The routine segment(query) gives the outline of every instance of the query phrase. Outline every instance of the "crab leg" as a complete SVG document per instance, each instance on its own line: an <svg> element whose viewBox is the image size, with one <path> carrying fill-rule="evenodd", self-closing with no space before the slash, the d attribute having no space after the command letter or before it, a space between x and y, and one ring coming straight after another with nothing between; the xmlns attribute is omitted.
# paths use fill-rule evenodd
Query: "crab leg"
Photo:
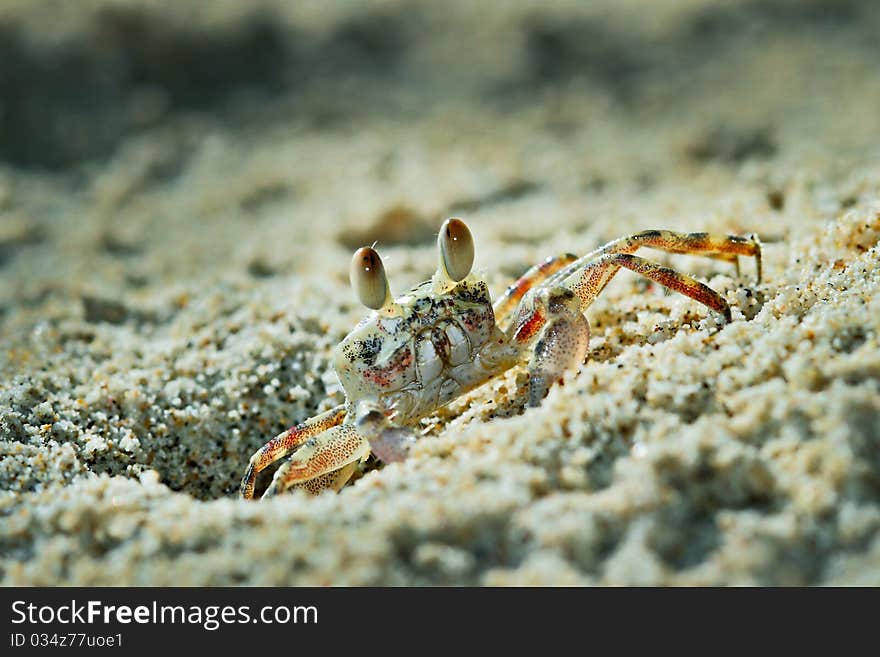
<svg viewBox="0 0 880 657"><path fill-rule="evenodd" d="M314 492L327 488L340 489L351 475L358 462L366 459L371 451L369 441L351 424L343 424L331 428L306 441L275 473L272 483L266 491L264 497L272 496L283 492L294 485L303 485Z"/></svg>
<svg viewBox="0 0 880 657"><path fill-rule="evenodd" d="M670 268L628 253L609 253L600 256L563 280L560 286L573 292L578 299L581 311L587 308L602 291L621 267L627 268L668 288L691 298L722 314L727 322L731 322L731 314L729 306L722 296L713 289L689 276L678 272Z"/></svg>
<svg viewBox="0 0 880 657"><path fill-rule="evenodd" d="M343 404L290 428L269 441L265 445L252 455L247 469L240 486L240 494L242 498L249 499L253 498L254 485L257 474L276 461L288 455L309 439L342 423L345 417L346 409Z"/></svg>
<svg viewBox="0 0 880 657"><path fill-rule="evenodd" d="M577 256L569 253L550 257L543 262L533 266L505 290L504 294L495 301L493 308L496 324L505 331L506 327L502 325L519 303L523 296L531 289L558 271L578 260Z"/></svg>
<svg viewBox="0 0 880 657"><path fill-rule="evenodd" d="M719 293L691 277L633 254L639 247L648 246L676 253L698 253L733 261L740 255L756 256L759 280L761 272L760 245L756 239L733 236L713 236L703 233L680 234L669 231L646 231L610 243L559 270L549 277L542 288L525 294L514 321L507 331L509 338L522 348L534 344L527 367L530 375L529 404L535 406L540 402L553 382L560 379L565 372L581 363L586 355L589 339L589 325L582 313L595 299L621 268L627 268L669 288L696 300L723 315L726 321L731 321L731 312L728 304Z"/></svg>
<svg viewBox="0 0 880 657"><path fill-rule="evenodd" d="M752 256L756 258L757 281L760 282L762 274L761 246L758 237L754 235L747 237L731 235L715 235L703 232L681 233L665 230L648 230L614 240L573 262L550 279L547 284L557 284L602 255L614 253L625 253L632 254L642 247L654 248L671 253L701 255L735 263L738 271L738 255Z"/></svg>

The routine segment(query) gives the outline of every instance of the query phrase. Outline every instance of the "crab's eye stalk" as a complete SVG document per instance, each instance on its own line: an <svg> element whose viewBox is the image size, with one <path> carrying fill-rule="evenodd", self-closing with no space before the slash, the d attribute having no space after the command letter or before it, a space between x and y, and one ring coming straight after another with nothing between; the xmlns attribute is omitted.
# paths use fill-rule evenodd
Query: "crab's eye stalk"
<svg viewBox="0 0 880 657"><path fill-rule="evenodd" d="M474 246L471 234L465 223L459 219L452 218L445 221L441 228L438 240L440 253L441 269L451 281L458 282L467 277L471 270L474 258Z"/></svg>
<svg viewBox="0 0 880 657"><path fill-rule="evenodd" d="M355 252L351 262L350 271L350 282L360 302L369 308L377 310L392 303L388 282L381 259L376 251L369 247L363 247Z"/></svg>

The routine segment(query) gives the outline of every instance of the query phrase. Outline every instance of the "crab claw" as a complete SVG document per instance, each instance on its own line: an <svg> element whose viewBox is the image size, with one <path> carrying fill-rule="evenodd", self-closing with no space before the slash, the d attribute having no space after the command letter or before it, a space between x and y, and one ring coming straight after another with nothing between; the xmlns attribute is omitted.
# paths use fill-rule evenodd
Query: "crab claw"
<svg viewBox="0 0 880 657"><path fill-rule="evenodd" d="M385 463L401 462L405 460L411 447L415 443L416 439L412 432L402 428L392 427L380 431L377 435L371 438L370 443L371 450L375 456Z"/></svg>

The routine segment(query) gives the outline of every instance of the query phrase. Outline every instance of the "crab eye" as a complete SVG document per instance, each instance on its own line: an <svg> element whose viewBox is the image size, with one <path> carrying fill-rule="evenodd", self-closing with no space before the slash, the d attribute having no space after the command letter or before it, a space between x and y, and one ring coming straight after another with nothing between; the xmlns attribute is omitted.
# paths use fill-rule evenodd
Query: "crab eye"
<svg viewBox="0 0 880 657"><path fill-rule="evenodd" d="M369 308L377 310L383 307L390 299L390 291L383 264L377 252L369 247L363 247L355 252L351 262L350 271L350 282L360 302Z"/></svg>
<svg viewBox="0 0 880 657"><path fill-rule="evenodd" d="M445 221L441 228L438 240L442 267L448 275L450 279L456 282L463 280L470 273L474 258L474 246L471 234L465 223L459 219L452 218Z"/></svg>

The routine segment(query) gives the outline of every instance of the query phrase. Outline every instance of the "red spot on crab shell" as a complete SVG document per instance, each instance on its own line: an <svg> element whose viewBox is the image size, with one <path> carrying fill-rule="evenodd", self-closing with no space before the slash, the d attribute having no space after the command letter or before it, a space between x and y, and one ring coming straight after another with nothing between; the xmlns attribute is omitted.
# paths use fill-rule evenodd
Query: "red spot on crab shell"
<svg viewBox="0 0 880 657"><path fill-rule="evenodd" d="M489 322L489 316L487 312L469 311L460 316L461 322L466 328L472 332L477 330L482 325Z"/></svg>
<svg viewBox="0 0 880 657"><path fill-rule="evenodd" d="M390 381L387 375L384 371L371 368L364 372L364 379L381 387L387 387L390 385Z"/></svg>
<svg viewBox="0 0 880 657"><path fill-rule="evenodd" d="M388 364L378 367L372 367L364 371L364 378L373 383L381 387L391 387L395 375L405 372L414 363L414 357L410 347L405 347L396 353Z"/></svg>

